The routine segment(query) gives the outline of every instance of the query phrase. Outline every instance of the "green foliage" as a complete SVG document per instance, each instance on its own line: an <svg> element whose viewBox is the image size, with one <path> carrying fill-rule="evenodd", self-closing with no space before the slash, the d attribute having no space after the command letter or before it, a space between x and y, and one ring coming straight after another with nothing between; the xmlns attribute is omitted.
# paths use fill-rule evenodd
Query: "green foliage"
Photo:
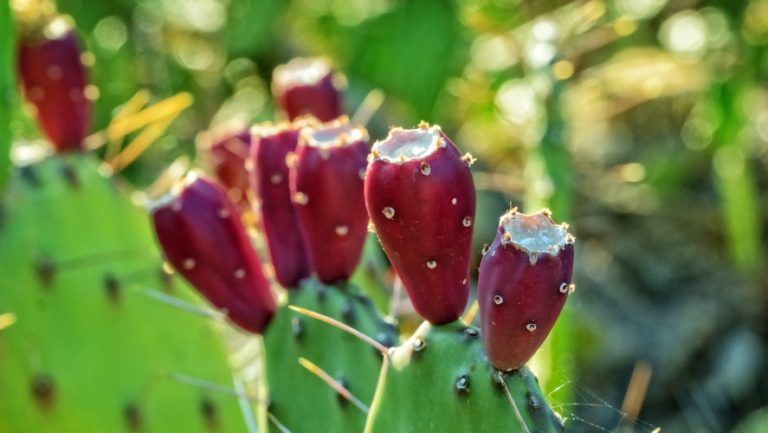
<svg viewBox="0 0 768 433"><path fill-rule="evenodd" d="M437 99L449 78L458 72L465 52L461 36L462 30L458 20L457 11L452 2L436 2L427 0L406 1L396 9L370 20L346 34L348 43L352 44L343 57L349 57L347 68L351 74L362 76L371 84L382 89L387 95L407 102L413 110L411 121L432 117Z"/></svg>
<svg viewBox="0 0 768 433"><path fill-rule="evenodd" d="M562 422L548 405L533 374L526 368L503 374L498 372L490 366L484 353L478 329L459 322L441 326L432 326L425 322L409 340L392 352L380 378L376 395L366 427L365 433L432 432L525 432L563 432ZM521 415L518 419L500 383L502 378Z"/></svg>
<svg viewBox="0 0 768 433"><path fill-rule="evenodd" d="M0 226L0 294L0 312L14 314L17 322L0 333L0 432L76 433L81 432L243 432L245 426L235 399L174 381L173 374L186 375L217 383L231 383L232 376L220 336L209 319L148 296L158 292L198 309L198 300L186 286L161 272L161 259L150 230L146 213L132 204L115 180L101 176L96 161L88 155L76 154L56 157L16 170L3 201L4 218Z"/></svg>
<svg viewBox="0 0 768 433"><path fill-rule="evenodd" d="M768 433L768 408L763 408L754 412L748 416L740 423L737 426L731 433Z"/></svg>
<svg viewBox="0 0 768 433"><path fill-rule="evenodd" d="M373 397L382 362L381 353L346 332L288 309L288 305L294 305L332 317L388 345L395 344L396 335L392 326L382 320L368 298L357 293L357 289L350 284L343 287L325 286L315 280L307 280L297 289L289 291L287 302L282 305L264 336L266 367L266 379L270 393L269 411L293 433L327 432L360 433L367 417L362 410L340 396L327 384L299 364L298 360L305 357L344 386L365 405L369 404Z"/></svg>
<svg viewBox="0 0 768 433"><path fill-rule="evenodd" d="M721 112L721 121L714 134L714 155L713 162L716 182L720 194L724 225L731 259L738 269L744 272L753 273L758 272L763 260L761 244L761 231L759 197L753 172L748 157L748 143L744 136L745 115L742 105L747 94L754 86L749 77L738 76L729 81L714 84L712 88L712 105Z"/></svg>
<svg viewBox="0 0 768 433"><path fill-rule="evenodd" d="M225 30L229 56L233 58L240 56L250 56L255 54L268 55L273 46L279 27L281 13L286 3L279 0L236 0L229 2L228 21Z"/></svg>

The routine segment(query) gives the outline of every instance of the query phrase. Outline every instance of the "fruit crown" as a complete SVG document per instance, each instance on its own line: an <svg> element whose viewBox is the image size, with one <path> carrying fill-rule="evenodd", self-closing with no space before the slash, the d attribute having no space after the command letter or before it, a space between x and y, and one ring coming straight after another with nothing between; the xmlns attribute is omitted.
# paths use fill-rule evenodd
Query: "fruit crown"
<svg viewBox="0 0 768 433"><path fill-rule="evenodd" d="M273 92L277 95L281 94L286 90L296 86L313 85L319 82L325 77L332 73L331 63L326 58L295 58L285 64L277 66L273 72Z"/></svg>
<svg viewBox="0 0 768 433"><path fill-rule="evenodd" d="M334 147L342 147L360 141L368 141L369 137L365 128L351 125L347 116L343 115L334 120L324 123L311 122L307 125L302 127L300 135L300 143L304 145L326 149Z"/></svg>
<svg viewBox="0 0 768 433"><path fill-rule="evenodd" d="M499 228L502 236L501 241L502 245L510 245L528 255L532 263L536 262L537 257L541 254L548 254L554 257L566 246L575 243L575 238L568 231L568 223L556 224L551 217L551 211L544 209L531 214L520 213L517 208L513 208L500 217Z"/></svg>
<svg viewBox="0 0 768 433"><path fill-rule="evenodd" d="M391 128L387 137L374 143L370 156L371 161L382 160L392 163L402 163L407 161L421 159L431 154L435 151L446 146L446 142L442 134L440 126L436 125L431 126L426 122L422 121L417 128L411 129L405 129L398 127Z"/></svg>

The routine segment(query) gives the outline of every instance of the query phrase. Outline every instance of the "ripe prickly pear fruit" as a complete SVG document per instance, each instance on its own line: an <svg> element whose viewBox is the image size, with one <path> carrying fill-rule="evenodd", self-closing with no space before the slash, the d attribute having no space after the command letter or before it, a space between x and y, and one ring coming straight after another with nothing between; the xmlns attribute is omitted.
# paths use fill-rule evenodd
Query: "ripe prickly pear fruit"
<svg viewBox="0 0 768 433"><path fill-rule="evenodd" d="M249 131L245 129L240 131L228 133L220 136L202 135L200 141L200 152L218 181L227 191L229 198L234 202L243 207L247 207L249 203L248 199L249 181L245 166L251 147L251 136Z"/></svg>
<svg viewBox="0 0 768 433"><path fill-rule="evenodd" d="M296 58L285 64L276 67L273 73L272 89L278 105L291 121L303 115L312 115L324 123L337 118L343 114L340 90L334 82L334 72L326 59L320 58Z"/></svg>
<svg viewBox="0 0 768 433"><path fill-rule="evenodd" d="M300 281L311 274L311 270L303 239L298 225L296 211L293 204L289 184L289 170L287 161L295 154L301 124L283 124L275 126L267 123L253 127L253 145L251 149L250 159L252 166L250 177L252 187L258 200L261 226L266 238L269 253L277 281L285 288L296 288Z"/></svg>
<svg viewBox="0 0 768 433"><path fill-rule="evenodd" d="M36 107L39 125L59 153L83 149L83 141L87 134L90 114L90 102L85 95L85 88L87 84L86 70L81 61L81 48L74 31L64 18L56 18L45 28L39 38L28 35L20 41L18 49L18 64L19 74L26 99Z"/></svg>
<svg viewBox="0 0 768 433"><path fill-rule="evenodd" d="M245 330L255 333L262 333L269 323L276 309L276 303L263 273L260 260L242 224L236 207L227 197L226 192L212 181L190 174L180 192L171 194L151 211L157 237L167 259L182 276L216 307L222 310L231 321Z"/></svg>
<svg viewBox="0 0 768 433"><path fill-rule="evenodd" d="M478 296L485 349L492 365L498 369L507 371L522 367L534 354L549 333L572 290L571 284L574 254L574 238L568 233L566 224L556 225L547 209L528 215L512 209L501 217L498 232L492 244L484 254L479 269Z"/></svg>
<svg viewBox="0 0 768 433"><path fill-rule="evenodd" d="M290 186L302 235L307 247L312 268L322 282L329 284L347 280L351 276L359 261L366 236L368 218L364 200L363 182L368 151L368 134L364 128L351 126L345 116L334 121L319 125L302 128L297 149L295 164L290 173Z"/></svg>
<svg viewBox="0 0 768 433"><path fill-rule="evenodd" d="M475 211L475 191L469 165L473 160L469 155L462 157L457 148L437 125L431 127L423 121L417 129L392 129L387 138L374 144L365 183L365 198L370 217L382 246L393 267L401 279L417 312L432 324L444 324L458 319L466 307L469 290L469 272L472 230Z"/></svg>

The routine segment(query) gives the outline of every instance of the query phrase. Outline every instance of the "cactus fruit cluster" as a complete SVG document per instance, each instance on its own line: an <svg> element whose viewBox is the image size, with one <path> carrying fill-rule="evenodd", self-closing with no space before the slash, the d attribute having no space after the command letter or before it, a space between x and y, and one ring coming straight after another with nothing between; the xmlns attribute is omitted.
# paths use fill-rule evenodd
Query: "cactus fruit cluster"
<svg viewBox="0 0 768 433"><path fill-rule="evenodd" d="M133 205L118 180L101 175L95 158L83 152L90 110L80 50L71 27L54 34L47 24L36 38L21 40L18 67L27 99L37 107L37 119L57 153L33 165L19 167L3 199L3 224L0 228L0 266L8 271L0 282L0 312L12 311L19 322L0 334L0 383L30 392L20 398L0 399L0 433L22 431L241 432L243 421L235 398L173 379L182 374L220 385L233 378L217 327L220 316L263 342L263 376L269 398L257 401L260 426L271 431L365 433L481 431L562 432L562 420L547 404L535 378L524 365L546 338L572 289L573 238L544 211L528 215L513 210L501 217L497 237L482 258L477 288L481 328L462 321L469 300L472 233L475 222L475 191L470 167L475 159L461 152L439 127L423 122L414 129L394 128L370 149L368 131L344 116L337 76L324 59L297 59L274 70L274 100L288 121L258 124L249 130L205 138L199 150L215 178L193 172L153 205L150 219ZM401 344L395 327L349 279L359 264L368 231L372 230L424 324ZM201 294L216 311L203 307L182 281L167 272L170 266ZM334 327L306 315L336 323Z"/></svg>
<svg viewBox="0 0 768 433"><path fill-rule="evenodd" d="M544 340L561 309L569 290L573 260L573 240L565 226L555 225L547 211L526 215L511 211L501 218L499 236L481 261L478 291L482 327L479 331L460 320L468 299L469 260L475 205L475 196L470 171L471 155L462 156L454 144L436 127L422 123L418 128L409 130L393 129L385 140L374 144L366 180L366 201L372 222L384 250L402 281L415 308L427 321L403 345L389 352L380 377L376 394L366 426L366 433L419 431L423 432L476 431L555 432L563 430L562 420L547 405L534 377L524 366Z"/></svg>
<svg viewBox="0 0 768 433"><path fill-rule="evenodd" d="M346 400L338 398L335 391L298 363L298 359L307 359L336 378L348 392L365 401L371 401L382 360L379 353L342 331L299 317L287 307L295 305L332 317L379 339L385 344L394 344L394 328L382 319L369 300L347 281L359 260L366 232L367 218L363 202L363 183L360 173L364 170L368 145L356 137L368 137L363 128L350 128L343 119L329 124L311 122L299 130L297 125L274 128L263 125L255 128L254 166L274 169L263 176L255 176L258 203L267 220L261 224L274 230L264 230L271 256L286 260L273 261L274 273L287 283L286 301L278 309L262 269L262 264L237 210L224 189L206 178L192 175L154 206L152 217L158 241L171 265L218 309L243 330L264 336L264 350L270 414L292 432L323 431L360 432L365 422L365 413ZM308 203L289 200L298 194L296 187L305 189L318 204L355 200L354 190L363 212L328 213L325 206L308 207ZM334 190L333 183L352 181L358 184L342 196L322 195ZM297 267L291 259L310 257L312 276ZM301 242L288 241L281 229L303 234ZM348 232L340 233L332 228L342 224L349 227ZM297 147L296 161L286 157ZM286 227L280 216L297 225ZM292 192L275 189L288 186L289 178ZM283 244L291 249L285 256L281 249ZM275 174L281 175L281 182L272 181ZM339 252L334 255L327 255L327 249ZM258 185L265 176L268 185ZM329 151L331 155L323 156L318 151ZM293 206L293 212L279 206ZM311 416L323 412L323 417Z"/></svg>
<svg viewBox="0 0 768 433"><path fill-rule="evenodd" d="M263 335L266 384L268 388L270 416L291 432L329 431L357 433L363 429L366 411L350 403L298 362L303 359L337 380L340 387L363 405L371 401L382 362L380 354L343 331L300 317L288 307L297 306L329 316L389 345L396 343L394 327L383 320L372 304L349 280L360 260L367 233L368 217L364 200L364 178L369 148L367 131L361 126L351 125L345 115L323 122L313 115L278 124L265 123L254 126L251 133L249 156L244 159L231 158L225 174L230 178L246 174L250 180L248 196L252 197L276 281L286 290L277 311L257 253L226 190L201 177L181 185L154 208L153 217L157 238L171 264L214 305L244 330ZM299 110L327 118L314 102L326 100L328 96L305 91L317 83L304 82L300 88L286 89L291 103L283 108L307 107ZM214 171L221 183L227 187L220 171ZM286 95L277 95L278 101L285 103ZM217 156L212 152L205 153L208 158Z"/></svg>

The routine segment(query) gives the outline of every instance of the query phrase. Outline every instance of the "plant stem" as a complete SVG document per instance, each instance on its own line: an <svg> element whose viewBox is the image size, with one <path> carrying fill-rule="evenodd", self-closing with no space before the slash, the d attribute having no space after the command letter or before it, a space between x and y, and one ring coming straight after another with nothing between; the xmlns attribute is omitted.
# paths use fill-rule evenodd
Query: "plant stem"
<svg viewBox="0 0 768 433"><path fill-rule="evenodd" d="M10 156L11 138L10 129L12 105L15 98L15 88L14 84L15 62L14 26L8 1L2 1L0 5L0 38L0 192L4 187L10 174L11 161Z"/></svg>
<svg viewBox="0 0 768 433"><path fill-rule="evenodd" d="M735 267L745 273L750 274L759 271L762 259L760 248L761 231L757 191L748 153L747 142L744 132L746 122L743 104L745 94L751 89L749 83L739 77L732 77L730 80L713 85L712 103L716 105L722 115L720 123L714 134L713 163L717 187L721 198L721 207L730 257Z"/></svg>

